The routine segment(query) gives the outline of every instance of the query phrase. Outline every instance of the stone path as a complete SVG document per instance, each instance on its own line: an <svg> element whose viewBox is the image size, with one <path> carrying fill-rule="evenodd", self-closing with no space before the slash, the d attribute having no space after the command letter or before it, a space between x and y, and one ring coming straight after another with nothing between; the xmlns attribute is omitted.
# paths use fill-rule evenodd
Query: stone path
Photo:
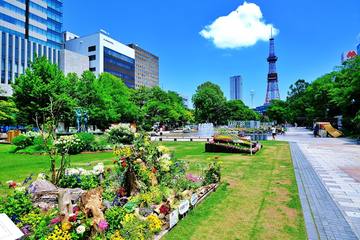
<svg viewBox="0 0 360 240"><path fill-rule="evenodd" d="M310 131L300 128L293 128L284 136L279 136L278 140L283 140L291 142L290 144L299 191L304 213L309 239L359 239L360 231L360 146L347 139L319 138L313 138Z"/></svg>

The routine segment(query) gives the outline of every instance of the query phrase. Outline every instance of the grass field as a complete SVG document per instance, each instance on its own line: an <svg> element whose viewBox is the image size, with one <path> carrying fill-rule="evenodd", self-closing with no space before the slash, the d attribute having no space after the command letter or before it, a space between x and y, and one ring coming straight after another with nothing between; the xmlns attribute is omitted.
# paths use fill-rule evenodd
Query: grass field
<svg viewBox="0 0 360 240"><path fill-rule="evenodd" d="M204 153L204 144L196 143L167 143L166 145L174 151L177 158L188 161L193 171L197 170L208 163L208 157L219 156L223 167L223 183L217 191L193 211L168 234L164 239L190 239L197 240L204 239L208 240L212 239L216 240L257 239L306 239L306 234L302 212L288 144L284 142L273 142L269 141L264 143L265 148L256 155L252 156L233 154L218 154Z"/></svg>
<svg viewBox="0 0 360 240"><path fill-rule="evenodd" d="M174 239L179 240L194 239L198 240L207 239L225 240L248 239L306 239L306 235L300 202L298 197L297 188L290 156L289 145L284 142L275 142L269 141L264 143L265 148L256 155L252 156L235 154L217 154L204 152L204 143L190 142L184 142L162 143L172 149L177 158L189 162L190 172L199 173L209 162L209 158L217 156L222 163L222 183L216 192L212 194L172 230L164 239ZM11 180L22 181L32 173L36 176L40 172L47 172L50 164L47 156L35 156L12 154L13 146L9 145L0 145L0 197L8 192L6 181ZM94 154L82 154L71 157L72 166L90 167L101 161L110 166L114 156L110 153L98 153Z"/></svg>

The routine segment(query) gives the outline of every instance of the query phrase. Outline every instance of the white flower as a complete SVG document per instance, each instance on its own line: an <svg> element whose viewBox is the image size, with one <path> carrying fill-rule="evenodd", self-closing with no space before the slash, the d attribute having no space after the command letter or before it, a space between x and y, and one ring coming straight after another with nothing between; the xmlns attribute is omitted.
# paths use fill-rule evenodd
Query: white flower
<svg viewBox="0 0 360 240"><path fill-rule="evenodd" d="M85 226L81 225L76 228L76 232L79 234L83 234L84 233L86 229Z"/></svg>
<svg viewBox="0 0 360 240"><path fill-rule="evenodd" d="M102 163L98 163L97 165L93 167L93 171L95 175L98 175L103 173L104 171L104 164Z"/></svg>
<svg viewBox="0 0 360 240"><path fill-rule="evenodd" d="M70 168L65 170L65 175L68 175L66 176L71 175L79 175L80 173L81 172L77 169L73 168Z"/></svg>

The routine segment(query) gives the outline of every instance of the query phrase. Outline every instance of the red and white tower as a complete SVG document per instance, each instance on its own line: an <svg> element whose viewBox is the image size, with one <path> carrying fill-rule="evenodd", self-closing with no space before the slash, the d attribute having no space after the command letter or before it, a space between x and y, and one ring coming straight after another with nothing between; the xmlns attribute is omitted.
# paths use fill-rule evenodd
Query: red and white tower
<svg viewBox="0 0 360 240"><path fill-rule="evenodd" d="M280 96L278 84L278 75L276 71L276 63L278 59L275 53L274 39L271 34L270 42L269 57L268 56L267 60L269 63L269 72L267 78L267 90L266 94L265 105L269 104L273 99L280 99Z"/></svg>

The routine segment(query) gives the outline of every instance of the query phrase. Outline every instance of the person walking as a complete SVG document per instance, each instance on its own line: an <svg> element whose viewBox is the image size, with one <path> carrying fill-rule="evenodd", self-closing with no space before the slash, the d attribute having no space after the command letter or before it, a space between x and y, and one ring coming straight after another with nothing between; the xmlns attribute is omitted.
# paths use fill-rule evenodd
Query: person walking
<svg viewBox="0 0 360 240"><path fill-rule="evenodd" d="M318 136L319 136L319 125L315 123L313 129L313 134L315 138Z"/></svg>
<svg viewBox="0 0 360 240"><path fill-rule="evenodd" d="M272 133L272 139L275 140L276 134L276 127L274 126L273 125L271 129Z"/></svg>

